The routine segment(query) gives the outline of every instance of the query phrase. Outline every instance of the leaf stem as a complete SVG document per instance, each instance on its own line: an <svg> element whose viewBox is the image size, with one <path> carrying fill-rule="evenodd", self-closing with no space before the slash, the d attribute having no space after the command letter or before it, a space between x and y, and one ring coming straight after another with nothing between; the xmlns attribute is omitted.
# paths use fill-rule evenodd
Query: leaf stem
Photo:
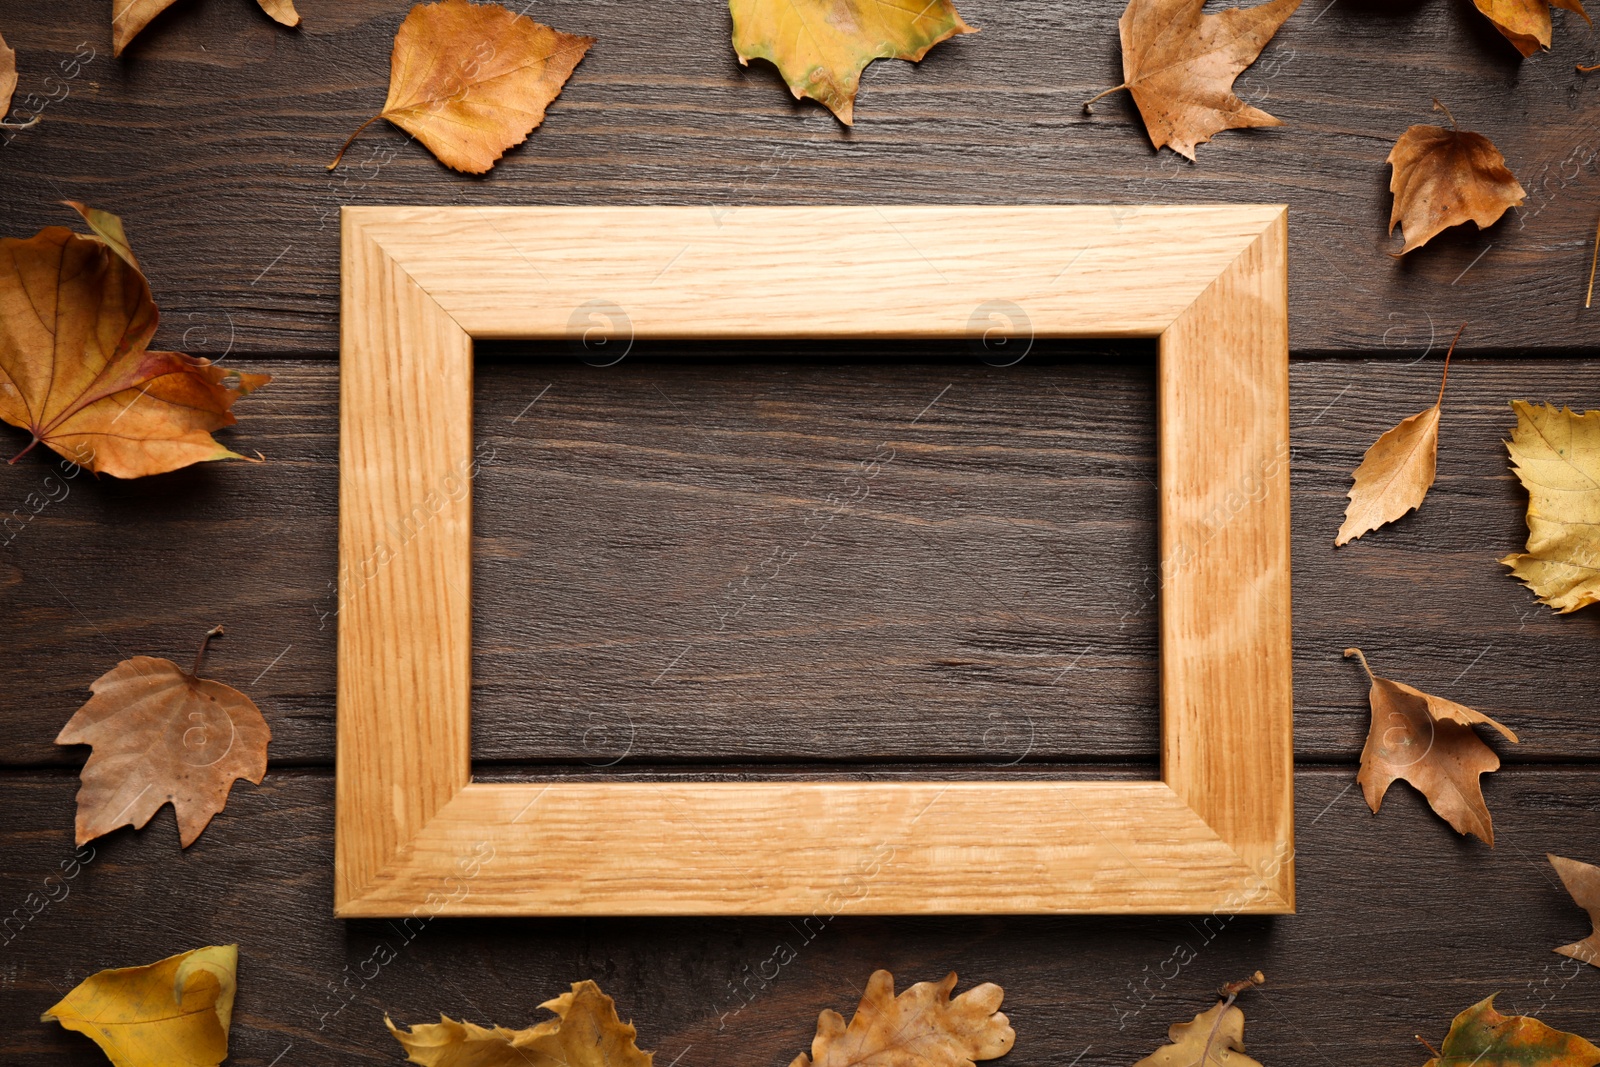
<svg viewBox="0 0 1600 1067"><path fill-rule="evenodd" d="M31 442L21 451L14 456L8 461L8 465L14 464L34 448L40 443L40 439L36 435Z"/></svg>
<svg viewBox="0 0 1600 1067"><path fill-rule="evenodd" d="M1453 339L1447 352L1439 392L1434 407L1439 408L1442 404L1442 399L1447 381L1451 356L1458 341L1468 323L1464 322Z"/></svg>
<svg viewBox="0 0 1600 1067"><path fill-rule="evenodd" d="M1431 1052L1436 1059L1443 1059L1442 1054L1429 1043L1419 1035L1414 1035L1415 1039Z"/></svg>
<svg viewBox="0 0 1600 1067"><path fill-rule="evenodd" d="M1224 984L1219 990L1219 994L1222 998L1220 1011L1203 1046L1196 1067L1205 1067L1210 1062L1217 1062L1211 1058L1211 1050L1223 1020L1234 1003L1239 993L1254 986L1262 984L1265 980L1263 974L1258 970L1249 978Z"/></svg>
<svg viewBox="0 0 1600 1067"><path fill-rule="evenodd" d="M1600 264L1600 221L1597 221L1595 244L1591 260L1591 270L1585 304L1586 309L1591 308L1597 264ZM1600 69L1600 64L1596 68L1590 69Z"/></svg>
<svg viewBox="0 0 1600 1067"><path fill-rule="evenodd" d="M353 132L341 148L333 161L325 169L331 172L336 169L345 153L357 137L369 126L374 122L383 117L381 113L367 120Z"/></svg>
<svg viewBox="0 0 1600 1067"><path fill-rule="evenodd" d="M1589 66L1579 64L1575 66L1578 72L1589 73L1600 70L1600 64L1597 64Z"/></svg>
<svg viewBox="0 0 1600 1067"><path fill-rule="evenodd" d="M1092 104L1102 98L1118 91L1129 88L1125 82L1104 91L1084 102L1082 106L1084 113L1092 113L1091 108Z"/></svg>
<svg viewBox="0 0 1600 1067"><path fill-rule="evenodd" d="M201 666L209 644L213 637L223 636L225 632L223 625L215 626L205 634L198 648L192 669L189 673L193 676L198 677Z"/></svg>
<svg viewBox="0 0 1600 1067"><path fill-rule="evenodd" d="M1434 109L1444 112L1451 122L1453 130L1459 130L1459 127L1453 115L1447 107L1435 97L1433 99Z"/></svg>
<svg viewBox="0 0 1600 1067"><path fill-rule="evenodd" d="M1351 647L1344 650L1344 656L1347 658L1353 655L1358 658L1363 668L1368 675L1370 680L1376 683L1376 677L1370 669L1363 652L1358 648Z"/></svg>
<svg viewBox="0 0 1600 1067"><path fill-rule="evenodd" d="M41 116L36 114L33 118L24 123L15 123L7 121L0 121L0 128L20 130L29 128L39 123Z"/></svg>

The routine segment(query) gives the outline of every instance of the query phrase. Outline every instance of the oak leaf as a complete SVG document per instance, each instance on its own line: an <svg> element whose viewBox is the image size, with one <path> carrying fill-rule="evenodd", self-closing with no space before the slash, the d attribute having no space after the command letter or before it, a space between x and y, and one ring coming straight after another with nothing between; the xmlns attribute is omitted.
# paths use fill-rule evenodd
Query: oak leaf
<svg viewBox="0 0 1600 1067"><path fill-rule="evenodd" d="M1344 521L1336 537L1337 548L1420 507L1436 476L1437 444L1442 402L1451 355L1456 344L1453 340L1446 356L1438 395L1433 406L1407 418L1382 434L1366 452L1361 463L1354 472Z"/></svg>
<svg viewBox="0 0 1600 1067"><path fill-rule="evenodd" d="M825 105L845 126L853 123L853 107L863 69L874 60L888 58L919 62L933 46L957 35L979 32L963 20L951 0L931 0L905 5L885 0L728 0L733 27L732 42L742 66L757 58L773 63L796 99L811 98Z"/></svg>
<svg viewBox="0 0 1600 1067"><path fill-rule="evenodd" d="M1558 953L1600 967L1600 867L1553 855L1546 854L1575 902L1587 911L1594 929L1588 937L1580 941L1553 949Z"/></svg>
<svg viewBox="0 0 1600 1067"><path fill-rule="evenodd" d="M1344 655L1357 657L1372 683L1369 697L1372 715L1358 778L1371 811L1378 812L1387 789L1397 779L1406 780L1423 794L1432 808L1459 833L1475 835L1493 846L1492 820L1481 793L1479 776L1499 768L1499 758L1473 731L1474 724L1490 725L1512 743L1519 740L1513 731L1484 714L1454 702L1422 692L1410 686L1374 675L1360 649L1348 648Z"/></svg>
<svg viewBox="0 0 1600 1067"><path fill-rule="evenodd" d="M176 0L113 0L113 56L120 56L132 39L160 14L173 4ZM299 26L301 20L291 0L257 0L261 9L279 24L289 27Z"/></svg>
<svg viewBox="0 0 1600 1067"><path fill-rule="evenodd" d="M1275 0L1246 9L1233 8L1216 14L1203 13L1204 0L1132 0L1119 20L1125 82L1100 94L1084 105L1085 112L1094 100L1125 88L1132 94L1156 150L1166 145L1193 162L1197 145L1226 129L1283 125L1282 121L1238 98L1232 91L1233 81L1252 63L1288 17L1299 7L1301 0Z"/></svg>
<svg viewBox="0 0 1600 1067"><path fill-rule="evenodd" d="M242 457L212 439L211 432L237 422L230 410L235 401L271 380L270 376L223 369L200 357L147 350L160 314L117 217L70 201L97 232L93 237L50 226L29 239L0 238L0 420L30 431L33 439L18 457L41 442L71 461L96 472L127 478L166 472L198 462Z"/></svg>
<svg viewBox="0 0 1600 1067"><path fill-rule="evenodd" d="M366 127L384 118L421 141L442 163L460 172L486 173L507 149L523 142L543 120L546 111L596 38L563 33L497 4L444 0L413 7L399 28L393 46L389 92L383 110L356 130L327 169L335 170L348 147Z"/></svg>
<svg viewBox="0 0 1600 1067"><path fill-rule="evenodd" d="M145 966L103 970L87 978L42 1016L42 1021L53 1020L94 1040L117 1067L212 1067L226 1058L231 1014L236 993L237 945L194 949Z"/></svg>
<svg viewBox="0 0 1600 1067"><path fill-rule="evenodd" d="M441 1016L439 1024L420 1024L404 1031L385 1016L385 1024L408 1054L408 1062L434 1067L651 1067L654 1055L637 1049L635 1027L619 1019L613 1001L592 981L574 982L570 991L540 1005L559 1017L520 1031L501 1027L487 1028Z"/></svg>
<svg viewBox="0 0 1600 1067"><path fill-rule="evenodd" d="M270 729L255 704L237 689L197 676L210 638L222 632L218 626L203 639L192 670L185 671L168 659L138 656L121 662L91 685L93 696L71 718L55 740L59 745L88 744L95 747L81 773L81 786L77 795L76 842L79 846L124 824L142 828L166 802L173 803L183 848L189 846L224 807L234 780L241 778L259 785L265 772Z"/></svg>
<svg viewBox="0 0 1600 1067"><path fill-rule="evenodd" d="M1457 129L1451 115L1452 128L1414 124L1397 140L1385 161L1393 167L1390 188L1394 199L1388 233L1401 224L1405 241L1400 256L1422 246L1444 229L1472 221L1482 230L1493 224L1510 208L1524 203L1526 194L1491 141L1482 134ZM1450 112L1436 101L1434 109Z"/></svg>
<svg viewBox="0 0 1600 1067"><path fill-rule="evenodd" d="M1556 1030L1530 1016L1504 1016L1494 1008L1492 995L1456 1016L1440 1049L1424 1067L1594 1067L1600 1063L1600 1049L1582 1037Z"/></svg>
<svg viewBox="0 0 1600 1067"><path fill-rule="evenodd" d="M1476 6L1507 39L1526 57L1550 47L1552 38L1551 7L1555 6L1581 14L1592 27L1592 21L1579 0L1474 0Z"/></svg>
<svg viewBox="0 0 1600 1067"><path fill-rule="evenodd" d="M1526 551L1505 556L1500 560L1546 604L1564 614L1600 602L1600 410L1576 413L1569 409L1516 400L1511 402L1519 421L1507 446L1516 473L1529 495Z"/></svg>
<svg viewBox="0 0 1600 1067"><path fill-rule="evenodd" d="M1257 1061L1245 1055L1243 1037L1245 1019L1241 1009L1233 1005L1240 992L1265 983L1265 978L1259 970L1248 978L1226 984L1218 991L1219 1001L1210 1009L1195 1016L1190 1022L1174 1024L1168 1030L1169 1044L1137 1062L1133 1067L1262 1067Z"/></svg>
<svg viewBox="0 0 1600 1067"><path fill-rule="evenodd" d="M958 980L954 971L938 983L918 982L896 997L893 976L884 969L871 974L862 999L848 1027L840 1013L830 1010L821 1011L809 1056L801 1052L789 1067L850 1067L868 1062L878 1067L973 1067L973 1062L1000 1057L1010 1050L1016 1036L1005 1015L999 1012L1004 990L992 983L981 983L952 1000L949 995Z"/></svg>

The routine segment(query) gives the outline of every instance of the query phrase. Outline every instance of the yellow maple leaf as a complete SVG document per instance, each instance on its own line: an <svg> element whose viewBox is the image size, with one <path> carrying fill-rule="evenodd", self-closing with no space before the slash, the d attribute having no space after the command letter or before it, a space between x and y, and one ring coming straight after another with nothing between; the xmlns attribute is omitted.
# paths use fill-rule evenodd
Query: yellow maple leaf
<svg viewBox="0 0 1600 1067"><path fill-rule="evenodd" d="M1500 560L1546 604L1565 614L1600 601L1600 410L1584 412L1516 400L1511 403L1519 419L1511 441L1506 443L1516 473L1529 494L1527 517L1529 533L1525 552L1506 556Z"/></svg>
<svg viewBox="0 0 1600 1067"><path fill-rule="evenodd" d="M231 1015L236 989L237 945L197 948L145 966L100 971L84 980L42 1016L42 1021L53 1020L94 1040L116 1067L213 1067L226 1058Z"/></svg>
<svg viewBox="0 0 1600 1067"><path fill-rule="evenodd" d="M498 1026L488 1028L442 1016L439 1024L419 1024L407 1030L399 1029L386 1015L385 1024L407 1053L409 1062L431 1067L651 1067L654 1055L637 1049L635 1027L619 1019L613 1002L593 981L574 982L570 991L540 1005L559 1017L520 1031Z"/></svg>
<svg viewBox="0 0 1600 1067"><path fill-rule="evenodd" d="M863 69L875 59L892 58L920 61L933 46L955 35L978 32L976 28L965 23L950 0L728 0L733 26L733 44L742 66L752 59L764 59L775 65L797 99L810 97L825 105L843 124L852 125L854 101Z"/></svg>

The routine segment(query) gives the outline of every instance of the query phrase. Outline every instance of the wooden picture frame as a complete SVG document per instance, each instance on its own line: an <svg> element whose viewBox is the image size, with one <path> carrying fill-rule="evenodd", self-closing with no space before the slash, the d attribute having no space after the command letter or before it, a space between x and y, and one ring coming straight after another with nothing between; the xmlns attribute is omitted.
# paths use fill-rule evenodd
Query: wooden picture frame
<svg viewBox="0 0 1600 1067"><path fill-rule="evenodd" d="M1277 205L1166 207L346 207L342 214L341 403L335 910L338 916L942 913L1280 913L1293 911L1293 769L1290 597L1286 207ZM473 340L570 338L596 308L620 309L638 338L943 338L971 336L993 307L1033 337L1158 337L1161 762L1160 781L995 781L722 783L672 782L473 783L469 763Z"/></svg>

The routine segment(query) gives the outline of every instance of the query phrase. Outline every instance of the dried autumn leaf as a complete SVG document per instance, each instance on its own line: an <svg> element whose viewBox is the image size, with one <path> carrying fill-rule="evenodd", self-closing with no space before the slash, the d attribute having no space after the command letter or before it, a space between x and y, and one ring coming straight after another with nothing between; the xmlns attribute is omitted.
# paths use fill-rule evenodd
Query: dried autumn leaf
<svg viewBox="0 0 1600 1067"><path fill-rule="evenodd" d="M1592 26L1592 21L1579 0L1474 0L1476 6L1518 50L1525 57L1550 47L1552 38L1551 6L1555 6L1581 14Z"/></svg>
<svg viewBox="0 0 1600 1067"><path fill-rule="evenodd" d="M1587 911L1594 929L1588 937L1580 941L1554 949L1558 953L1600 967L1600 867L1553 855L1546 854L1575 902Z"/></svg>
<svg viewBox="0 0 1600 1067"><path fill-rule="evenodd" d="M114 0L113 11L113 37L114 55L119 56L136 35L160 14L173 4L176 0ZM294 7L292 0L257 0L261 9L278 23L288 27L294 27L300 25L300 18Z"/></svg>
<svg viewBox="0 0 1600 1067"><path fill-rule="evenodd" d="M619 1019L612 1000L593 981L574 982L571 991L539 1005L559 1016L527 1029L487 1028L441 1016L439 1024L419 1024L408 1031L399 1029L386 1015L385 1024L408 1054L408 1062L434 1067L651 1067L654 1055L637 1049L635 1027Z"/></svg>
<svg viewBox="0 0 1600 1067"><path fill-rule="evenodd" d="M1083 108L1110 93L1125 89L1131 92L1156 150L1166 145L1193 162L1196 147L1224 129L1283 125L1282 121L1240 99L1232 91L1233 81L1252 63L1288 17L1299 7L1301 0L1275 0L1246 9L1233 8L1213 15L1203 13L1204 0L1132 0L1119 20L1125 82L1092 98Z"/></svg>
<svg viewBox="0 0 1600 1067"><path fill-rule="evenodd" d="M1240 1007L1220 1001L1210 1009L1197 1015L1190 1022L1171 1025L1168 1032L1169 1044L1137 1062L1134 1067L1262 1067L1257 1061L1245 1055L1243 1037L1245 1019Z"/></svg>
<svg viewBox="0 0 1600 1067"><path fill-rule="evenodd" d="M1519 741L1513 730L1470 708L1373 674L1360 648L1348 648L1344 655L1357 657L1372 683L1369 697L1373 716L1363 751L1358 779L1371 810L1377 814L1387 789L1397 779L1407 780L1425 796L1433 809L1461 834L1473 834L1493 846L1492 820L1481 793L1479 776L1499 768L1499 758L1473 731L1474 724L1490 725L1511 742Z"/></svg>
<svg viewBox="0 0 1600 1067"><path fill-rule="evenodd" d="M446 166L467 173L486 173L510 147L522 143L543 120L545 112L596 38L562 33L497 4L444 0L413 7L397 33L393 47L389 93L382 112L354 131L327 170L336 168L350 144L370 124L384 118L415 136Z"/></svg>
<svg viewBox="0 0 1600 1067"><path fill-rule="evenodd" d="M1600 1049L1581 1037L1556 1030L1530 1016L1504 1016L1493 1007L1493 995L1456 1016L1440 1049L1424 1067L1594 1067L1600 1063Z"/></svg>
<svg viewBox="0 0 1600 1067"><path fill-rule="evenodd" d="M235 401L271 380L270 376L223 369L200 357L146 350L158 323L159 314L116 216L73 204L99 233L90 237L52 226L27 239L0 238L0 419L34 435L19 457L41 442L66 458L93 471L128 478L166 472L198 462L242 457L215 441L210 432L237 422L230 410Z"/></svg>
<svg viewBox="0 0 1600 1067"><path fill-rule="evenodd" d="M1472 220L1481 229L1493 225L1509 208L1522 204L1527 195L1508 168L1502 154L1485 135L1457 129L1451 115L1452 129L1428 125L1412 125L1397 141L1385 161L1393 167L1390 189L1394 199L1388 233L1401 223L1405 240L1400 256L1422 246L1443 230ZM1434 109L1450 112L1436 101Z"/></svg>
<svg viewBox="0 0 1600 1067"><path fill-rule="evenodd" d="M761 58L775 65L796 99L811 98L825 105L845 126L853 123L853 107L863 69L875 59L892 58L919 62L933 46L956 35L979 32L963 21L951 0L901 5L881 0L728 0L733 27L732 42L742 66Z"/></svg>
<svg viewBox="0 0 1600 1067"><path fill-rule="evenodd" d="M18 83L15 51L9 47L2 36L0 36L0 128L24 128L34 125L40 118L36 115L26 123L12 123L4 121L9 113L13 96Z"/></svg>
<svg viewBox="0 0 1600 1067"><path fill-rule="evenodd" d="M56 1020L65 1028L85 1034L97 1043L116 1067L212 1067L226 1058L231 1014L236 993L237 945L198 948L145 966L100 971L84 980L42 1016L42 1021Z"/></svg>
<svg viewBox="0 0 1600 1067"><path fill-rule="evenodd" d="M873 972L855 1014L847 1026L839 1013L824 1009L820 1014L810 1054L800 1053L790 1067L849 1067L869 1062L877 1067L972 1067L974 1061L997 1058L1010 1050L1016 1037L1000 1007L1004 990L991 983L982 983L952 1000L949 995L958 980L954 971L937 983L917 982L896 998L893 976L885 969Z"/></svg>
<svg viewBox="0 0 1600 1067"><path fill-rule="evenodd" d="M1433 406L1407 418L1382 434L1366 452L1361 463L1354 472L1344 521L1336 537L1337 548L1420 507L1435 478L1438 433L1442 402L1454 340L1446 356L1438 395Z"/></svg>
<svg viewBox="0 0 1600 1067"><path fill-rule="evenodd" d="M1529 534L1525 553L1508 555L1500 560L1546 604L1563 614L1600 602L1600 410L1578 414L1569 409L1512 401L1519 421L1507 446L1516 473L1529 495L1527 518Z"/></svg>
<svg viewBox="0 0 1600 1067"><path fill-rule="evenodd" d="M259 785L266 770L270 730L255 704L232 687L197 676L210 638L222 632L220 626L206 635L189 672L167 659L140 656L123 661L91 685L93 696L75 713L56 738L57 745L88 744L95 748L82 771L77 798L76 843L80 845L125 824L140 828L167 802L173 803L183 848L189 846L224 807L233 781L240 778Z"/></svg>

